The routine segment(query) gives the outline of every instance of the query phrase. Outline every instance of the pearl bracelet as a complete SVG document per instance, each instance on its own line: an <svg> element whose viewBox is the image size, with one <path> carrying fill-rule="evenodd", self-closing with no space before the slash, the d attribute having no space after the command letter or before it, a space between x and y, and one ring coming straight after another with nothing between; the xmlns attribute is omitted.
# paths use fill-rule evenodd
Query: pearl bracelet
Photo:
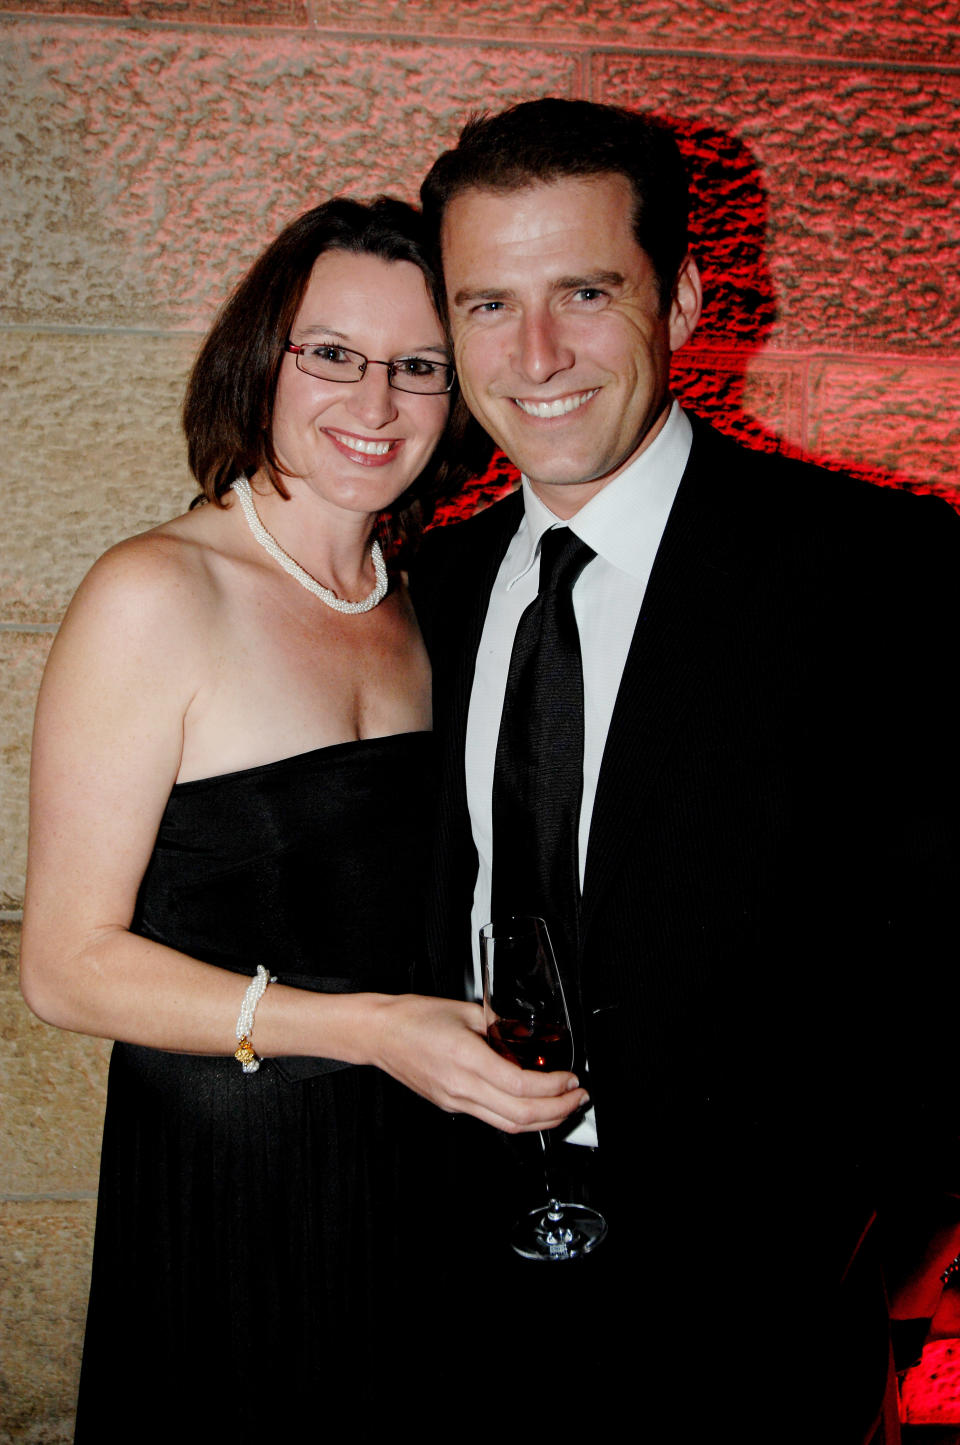
<svg viewBox="0 0 960 1445"><path fill-rule="evenodd" d="M239 1044L233 1055L242 1066L243 1072L248 1074L258 1072L261 1062L254 1050L251 1042L256 1008L269 984L276 981L276 977L270 975L265 967L259 964L255 975L247 987L236 1026L236 1037Z"/></svg>

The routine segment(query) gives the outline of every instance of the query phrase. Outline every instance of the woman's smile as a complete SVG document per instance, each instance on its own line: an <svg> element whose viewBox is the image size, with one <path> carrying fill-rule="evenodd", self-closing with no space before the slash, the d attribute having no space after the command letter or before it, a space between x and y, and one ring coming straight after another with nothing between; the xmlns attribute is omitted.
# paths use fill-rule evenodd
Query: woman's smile
<svg viewBox="0 0 960 1445"><path fill-rule="evenodd" d="M342 453L358 464L364 466L380 466L394 460L403 443L402 439L376 438L366 437L327 427L319 428Z"/></svg>

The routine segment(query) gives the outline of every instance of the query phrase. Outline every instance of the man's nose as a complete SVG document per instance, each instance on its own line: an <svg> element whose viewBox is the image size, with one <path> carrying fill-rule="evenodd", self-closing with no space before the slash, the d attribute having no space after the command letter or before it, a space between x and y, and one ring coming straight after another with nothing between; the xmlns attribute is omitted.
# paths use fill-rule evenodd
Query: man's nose
<svg viewBox="0 0 960 1445"><path fill-rule="evenodd" d="M520 322L517 362L522 373L531 380L540 383L548 380L552 375L570 368L574 363L574 351L562 334L562 324L545 309L540 311L525 313Z"/></svg>

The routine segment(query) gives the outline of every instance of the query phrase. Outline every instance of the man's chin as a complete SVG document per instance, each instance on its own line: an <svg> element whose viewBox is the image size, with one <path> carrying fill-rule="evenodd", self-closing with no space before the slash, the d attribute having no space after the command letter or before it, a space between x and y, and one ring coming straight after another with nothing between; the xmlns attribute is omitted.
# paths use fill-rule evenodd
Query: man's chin
<svg viewBox="0 0 960 1445"><path fill-rule="evenodd" d="M515 467L532 483L539 485L552 485L560 487L574 487L609 480L626 462L593 456L578 457L563 447L531 448L528 441L523 446L511 447L509 437L496 443Z"/></svg>
<svg viewBox="0 0 960 1445"><path fill-rule="evenodd" d="M540 456L528 458L531 464L529 469L517 461L513 462L532 484L555 487L559 489L590 487L598 489L614 478L630 463L635 453L631 452L626 456L615 460L591 458L580 463L566 455L557 457L555 466L551 467L550 459Z"/></svg>

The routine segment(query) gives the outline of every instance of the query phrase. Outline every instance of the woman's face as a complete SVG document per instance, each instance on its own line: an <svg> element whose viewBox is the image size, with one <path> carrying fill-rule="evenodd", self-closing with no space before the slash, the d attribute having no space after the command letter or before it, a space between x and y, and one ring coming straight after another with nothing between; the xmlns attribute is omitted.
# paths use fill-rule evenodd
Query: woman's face
<svg viewBox="0 0 960 1445"><path fill-rule="evenodd" d="M354 383L320 380L298 369L296 356L288 351L281 366L272 421L273 447L284 472L301 481L329 506L354 512L377 513L391 504L422 471L444 429L449 409L449 395L408 393L389 386L386 366L368 366L362 379ZM416 355L446 363L450 356L421 271L411 261L388 262L375 257L328 250L316 260L289 338L295 343L324 343L347 348L372 360L389 361ZM299 490L295 480L287 485L292 492Z"/></svg>

